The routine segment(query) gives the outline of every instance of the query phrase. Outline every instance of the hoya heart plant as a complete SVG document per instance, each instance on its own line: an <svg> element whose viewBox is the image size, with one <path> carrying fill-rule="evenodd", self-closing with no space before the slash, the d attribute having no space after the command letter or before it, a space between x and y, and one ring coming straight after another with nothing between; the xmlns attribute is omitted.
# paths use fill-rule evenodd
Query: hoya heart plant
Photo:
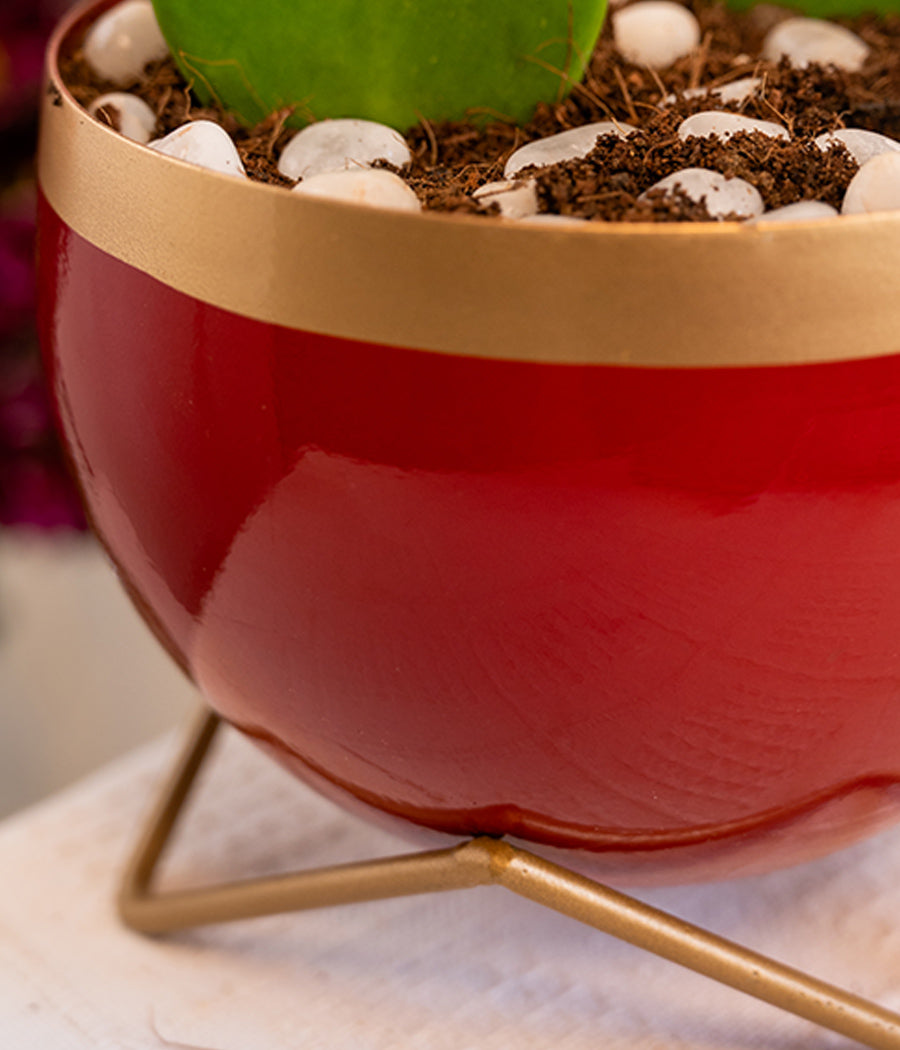
<svg viewBox="0 0 900 1050"><path fill-rule="evenodd" d="M539 101L557 101L581 78L602 27L607 0L313 0L153 0L157 18L174 56L201 98L214 98L251 124L286 106L295 106L295 121L353 116L378 121L402 130L424 119L436 121L482 115L526 121Z"/></svg>

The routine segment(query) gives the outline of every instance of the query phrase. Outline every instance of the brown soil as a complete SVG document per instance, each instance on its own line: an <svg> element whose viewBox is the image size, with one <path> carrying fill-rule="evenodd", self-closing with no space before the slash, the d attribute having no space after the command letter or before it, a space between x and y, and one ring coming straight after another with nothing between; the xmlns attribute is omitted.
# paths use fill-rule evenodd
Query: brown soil
<svg viewBox="0 0 900 1050"><path fill-rule="evenodd" d="M812 198L838 205L858 166L841 147L824 153L811 142L820 133L840 127L860 127L900 138L900 16L841 19L868 43L872 52L860 74L813 66L800 70L758 59L762 39L769 26L793 13L764 3L740 14L708 0L689 0L704 32L700 50L659 74L623 61L612 45L609 22L586 75L564 102L539 106L532 120L522 127L503 120L417 125L406 132L415 159L404 175L427 208L489 214L495 209L478 205L469 195L479 186L500 177L507 156L521 144L588 122L615 118L640 128L625 140L606 136L588 158L553 166L536 174L542 211L606 221L708 221L706 209L682 197L660 196L640 202L637 197L662 177L687 166L708 167L753 183L769 208ZM129 87L154 107L160 136L191 119L217 119L233 135L251 178L290 186L276 169L280 149L293 131L284 125L291 111L278 112L251 130L217 108L200 107L171 60L148 67L141 81ZM755 133L734 135L727 143L711 139L679 140L674 130L687 115L709 108L730 109L755 118L782 122L793 135L789 143ZM764 78L764 90L737 106L701 99L685 100L680 92L699 86L717 86L750 75ZM77 46L64 63L64 76L75 97L85 105L112 86L93 78ZM662 100L673 93L677 101L667 105ZM105 118L115 127L115 112Z"/></svg>

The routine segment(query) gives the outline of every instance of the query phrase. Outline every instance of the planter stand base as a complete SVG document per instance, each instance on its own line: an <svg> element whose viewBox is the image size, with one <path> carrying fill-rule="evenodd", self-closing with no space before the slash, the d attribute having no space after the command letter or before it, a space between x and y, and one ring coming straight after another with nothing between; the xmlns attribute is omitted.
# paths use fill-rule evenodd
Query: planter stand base
<svg viewBox="0 0 900 1050"><path fill-rule="evenodd" d="M495 884L625 941L878 1050L900 1050L900 1016L848 992L747 949L499 839L478 836L453 847L176 892L154 889L158 865L221 722L217 715L203 711L189 733L185 745L162 790L126 872L119 897L119 914L127 927L145 934L161 934L191 927L340 904Z"/></svg>

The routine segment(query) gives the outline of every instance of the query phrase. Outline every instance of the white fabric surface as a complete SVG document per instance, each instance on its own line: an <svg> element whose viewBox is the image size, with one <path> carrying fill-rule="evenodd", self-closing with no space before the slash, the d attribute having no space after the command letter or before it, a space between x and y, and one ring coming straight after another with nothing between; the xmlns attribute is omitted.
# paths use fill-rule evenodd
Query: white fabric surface
<svg viewBox="0 0 900 1050"><path fill-rule="evenodd" d="M171 1047L199 1050L388 1050L577 1050L718 1050L826 1048L850 1045L845 1040L493 887L349 906L242 922L155 941L127 932L116 921L112 904L123 859L131 847L158 777L174 755L174 741L168 739L126 758L74 788L0 824L0 1046L14 1050L150 1050ZM645 900L889 1006L900 1009L900 832L890 832L829 859L773 875L717 885L640 892ZM164 883L182 885L401 852L410 846L332 806L295 781L233 732L227 731L209 764L165 868Z"/></svg>

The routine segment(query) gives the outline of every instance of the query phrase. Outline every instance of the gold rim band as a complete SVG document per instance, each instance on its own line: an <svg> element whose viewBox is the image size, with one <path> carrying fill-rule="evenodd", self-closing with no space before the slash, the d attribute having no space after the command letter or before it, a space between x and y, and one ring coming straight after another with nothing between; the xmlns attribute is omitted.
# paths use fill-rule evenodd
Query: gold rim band
<svg viewBox="0 0 900 1050"><path fill-rule="evenodd" d="M249 317L303 330L394 346L498 359L684 367L783 364L875 357L900 353L900 213L785 225L551 225L434 214L408 214L300 197L286 190L208 172L137 145L90 118L61 84L56 61L63 38L96 2L77 6L51 43L39 155L39 182L52 207L69 227L105 252L192 297Z"/></svg>

